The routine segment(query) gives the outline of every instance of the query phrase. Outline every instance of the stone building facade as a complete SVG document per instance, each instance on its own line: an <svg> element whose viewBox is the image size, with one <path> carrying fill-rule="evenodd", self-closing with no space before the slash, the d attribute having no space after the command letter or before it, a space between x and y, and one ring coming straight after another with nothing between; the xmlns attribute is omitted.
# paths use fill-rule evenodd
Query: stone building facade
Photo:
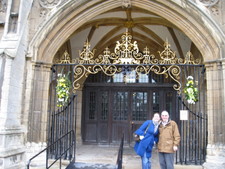
<svg viewBox="0 0 225 169"><path fill-rule="evenodd" d="M225 34L225 9L225 1L221 0L121 0L12 0L1 0L0 3L0 110L0 168L24 168L26 162L25 157L26 156L25 145L29 142L46 142L48 104L51 69L54 59L62 54L65 49L71 52L72 57L77 57L76 51L82 47L78 43L82 43L87 39L78 36L73 37L77 30L78 34L81 27L95 18L100 19L109 11L135 8L157 15L164 19L163 21L156 21L163 25L173 25L179 30L193 43L203 59L203 62L206 68L207 104L208 124L208 141L205 168L221 168L225 167L225 123L223 123L225 116L225 58ZM81 135L82 111L82 86L77 92L79 97L78 101L77 132L77 142L82 143ZM124 27L130 28L133 23L133 20L128 20ZM108 20L113 20L114 16L107 16ZM106 26L111 27L110 22L104 20L109 24ZM93 30L98 28L97 22ZM84 31L80 36L87 35ZM91 30L88 35L92 37ZM92 38L93 43L98 43ZM183 43L184 49L187 44Z"/></svg>

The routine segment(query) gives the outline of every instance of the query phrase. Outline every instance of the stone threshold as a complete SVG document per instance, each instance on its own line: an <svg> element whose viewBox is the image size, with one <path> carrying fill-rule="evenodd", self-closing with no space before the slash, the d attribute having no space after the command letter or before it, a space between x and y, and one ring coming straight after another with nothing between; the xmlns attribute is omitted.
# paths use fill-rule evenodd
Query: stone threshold
<svg viewBox="0 0 225 169"><path fill-rule="evenodd" d="M197 165L176 165L175 164L174 169L203 169L203 166Z"/></svg>

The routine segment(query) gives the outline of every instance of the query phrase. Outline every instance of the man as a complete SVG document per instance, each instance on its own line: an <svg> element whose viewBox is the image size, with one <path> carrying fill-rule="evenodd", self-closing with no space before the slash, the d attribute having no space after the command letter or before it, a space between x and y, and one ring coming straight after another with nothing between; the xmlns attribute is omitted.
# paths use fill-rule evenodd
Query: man
<svg viewBox="0 0 225 169"><path fill-rule="evenodd" d="M169 113L166 111L162 111L161 116L162 121L159 127L159 138L158 147L159 161L161 169L174 169L174 153L178 150L178 146L180 142L180 136L179 132L178 127L175 121L169 119Z"/></svg>

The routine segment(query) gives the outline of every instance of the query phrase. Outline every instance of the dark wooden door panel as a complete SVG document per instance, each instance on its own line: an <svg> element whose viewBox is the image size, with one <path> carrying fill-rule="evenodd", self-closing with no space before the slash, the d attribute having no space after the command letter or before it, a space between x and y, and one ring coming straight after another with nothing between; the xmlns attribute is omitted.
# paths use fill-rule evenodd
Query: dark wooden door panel
<svg viewBox="0 0 225 169"><path fill-rule="evenodd" d="M101 143L109 143L109 91L101 90L99 90L98 95L98 128L98 142Z"/></svg>
<svg viewBox="0 0 225 169"><path fill-rule="evenodd" d="M108 129L108 124L106 123L100 123L98 126L98 138L99 142L104 143L108 143L109 142Z"/></svg>
<svg viewBox="0 0 225 169"><path fill-rule="evenodd" d="M129 125L128 127L127 122L126 123L118 122L114 122L112 126L112 143L120 143L123 133L124 135L124 141L125 143L128 142L129 129Z"/></svg>
<svg viewBox="0 0 225 169"><path fill-rule="evenodd" d="M85 132L86 130L85 135L85 141L88 142L96 143L97 141L97 125L93 123L94 124L87 123L86 125L86 129Z"/></svg>

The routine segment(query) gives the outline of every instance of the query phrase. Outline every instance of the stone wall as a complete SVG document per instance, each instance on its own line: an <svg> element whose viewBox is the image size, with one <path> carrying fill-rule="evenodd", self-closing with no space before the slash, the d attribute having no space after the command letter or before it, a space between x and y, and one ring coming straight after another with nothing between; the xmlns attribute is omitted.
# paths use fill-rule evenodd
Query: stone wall
<svg viewBox="0 0 225 169"><path fill-rule="evenodd" d="M224 73L224 64L225 63L217 61L219 62L214 62L208 63L206 64L207 94L208 102L207 102L208 124L208 138L207 155L206 162L203 166L207 169L215 169L224 168L225 166L224 160L225 156L225 127L224 122L225 118L224 99L224 82L225 78Z"/></svg>
<svg viewBox="0 0 225 169"><path fill-rule="evenodd" d="M91 1L57 0L50 1L44 0L1 0L0 5L0 111L0 168L24 168L24 141L44 142L46 140L48 93L50 70L50 65L56 51L63 42L66 39L81 25L91 18L90 11L92 11L92 15L96 15L103 9L100 3L104 4L104 10L109 10L122 4L133 5L147 10L151 10L172 21L192 39L207 61L212 61L206 63L207 83L207 95L208 102L207 106L208 118L208 130L209 134L206 169L217 165L224 167L222 162L225 157L224 153L225 137L224 133L225 129L224 117L225 111L224 103L225 65L223 59L225 50L223 38L225 30L224 23L225 13L223 9L225 8L225 1L221 0L212 0L214 1L200 0L181 1L175 0L168 1L162 0L156 1L138 0L122 1L120 2L112 0L105 1L95 0ZM79 96L78 100L77 131L78 141L81 142L82 92L78 91ZM73 17L82 13L79 18ZM165 8L167 4L170 8ZM61 39L62 41L58 41L55 39ZM76 2L77 6L73 6Z"/></svg>
<svg viewBox="0 0 225 169"><path fill-rule="evenodd" d="M26 28L28 15L30 11L32 2L30 1L24 1L20 0L16 1L8 0L6 8L4 5L6 1L2 0L0 8L6 10L4 12L5 16L4 25L3 23L4 29L0 43L0 63L1 67L0 70L1 81L0 85L1 89L0 104L0 158L0 168L18 169L25 167L25 160L24 135L25 131L21 124L21 116L23 101L24 82L25 66L25 59L27 44L26 38L27 32ZM2 9L0 12L2 17ZM0 29L2 30L2 24ZM23 3L21 6L21 1Z"/></svg>

